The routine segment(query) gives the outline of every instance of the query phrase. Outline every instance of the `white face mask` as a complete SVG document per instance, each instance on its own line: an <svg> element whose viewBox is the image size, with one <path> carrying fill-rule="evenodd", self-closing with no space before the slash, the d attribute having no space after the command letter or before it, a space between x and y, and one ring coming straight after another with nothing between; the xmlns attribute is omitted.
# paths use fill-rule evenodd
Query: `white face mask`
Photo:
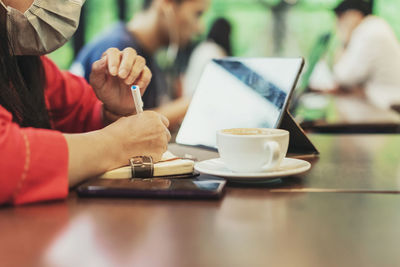
<svg viewBox="0 0 400 267"><path fill-rule="evenodd" d="M83 4L86 0L35 0L28 10L23 13L13 8L7 7L1 2L0 8L3 7L7 10L7 28L11 45L13 49L14 55L40 55L49 53L60 47L68 41L75 32L79 24L80 13Z"/></svg>

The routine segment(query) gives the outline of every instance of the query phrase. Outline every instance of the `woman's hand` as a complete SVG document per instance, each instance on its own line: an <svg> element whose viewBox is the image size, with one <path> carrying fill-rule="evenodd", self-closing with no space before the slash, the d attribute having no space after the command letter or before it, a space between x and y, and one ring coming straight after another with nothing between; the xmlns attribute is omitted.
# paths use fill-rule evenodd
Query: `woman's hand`
<svg viewBox="0 0 400 267"><path fill-rule="evenodd" d="M109 48L103 55L101 59L93 63L92 70L90 77L90 82L97 96L104 104L104 109L118 116L125 116L135 114L135 110L130 88L130 86L134 84L139 86L142 95L150 82L152 74L147 66L144 58L138 55L135 50L131 48L127 48L121 51L116 48Z"/></svg>
<svg viewBox="0 0 400 267"><path fill-rule="evenodd" d="M136 156L151 156L155 162L160 160L162 155L167 149L168 143L171 137L170 133L168 129L169 121L162 115L152 111L146 111L137 115L121 118L115 122L101 130L108 141L112 144L113 150L110 149L108 156L113 159L112 168L116 168L128 163L129 158Z"/></svg>
<svg viewBox="0 0 400 267"><path fill-rule="evenodd" d="M146 111L140 114L127 117L123 117L106 127L100 130L92 132L80 134L64 134L67 141L69 153L69 182L71 187L88 178L99 175L109 170L117 168L129 164L129 158L136 156L151 156L154 161L159 161L166 150L171 136L168 129L169 122L164 116L152 111Z"/></svg>

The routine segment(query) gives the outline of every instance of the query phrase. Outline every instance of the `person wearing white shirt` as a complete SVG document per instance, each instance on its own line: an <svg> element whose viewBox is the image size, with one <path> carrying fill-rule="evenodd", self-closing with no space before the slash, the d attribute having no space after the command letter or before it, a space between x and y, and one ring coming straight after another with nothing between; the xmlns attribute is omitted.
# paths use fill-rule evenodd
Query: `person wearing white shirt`
<svg viewBox="0 0 400 267"><path fill-rule="evenodd" d="M343 50L334 67L334 77L339 87L350 90L354 88L363 88L367 100L376 106L381 108L388 109L392 106L400 103L400 44L393 31L386 21L378 17L372 15L373 1L353 0L344 0L335 8L335 12L338 18L338 33L343 45Z"/></svg>

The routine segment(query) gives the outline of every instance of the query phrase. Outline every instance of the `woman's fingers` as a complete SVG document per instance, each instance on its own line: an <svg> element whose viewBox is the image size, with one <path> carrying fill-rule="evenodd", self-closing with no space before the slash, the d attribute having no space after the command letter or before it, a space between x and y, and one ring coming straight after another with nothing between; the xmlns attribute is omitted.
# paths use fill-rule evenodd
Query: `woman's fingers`
<svg viewBox="0 0 400 267"><path fill-rule="evenodd" d="M163 115L159 114L162 122L168 129L169 124L169 120Z"/></svg>
<svg viewBox="0 0 400 267"><path fill-rule="evenodd" d="M142 88L146 88L150 82L151 78L151 72L146 65L146 61L144 57L137 55L137 52L133 49L129 47L121 51L116 48L110 48L105 52L104 52L102 57L106 59L108 72L112 76L117 76L124 81L125 84L129 85L136 84ZM145 92L141 91L143 93Z"/></svg>
<svg viewBox="0 0 400 267"><path fill-rule="evenodd" d="M121 57L121 61L118 74L119 78L126 80L128 76L132 72L133 68L134 67L138 57L137 52L133 49L129 47L130 48L126 48L121 52L120 53Z"/></svg>
<svg viewBox="0 0 400 267"><path fill-rule="evenodd" d="M152 74L150 70L147 66L145 66L139 77L136 79L135 83L140 89L142 95L144 94L145 90L149 84L151 80L152 76Z"/></svg>
<svg viewBox="0 0 400 267"><path fill-rule="evenodd" d="M141 56L136 56L136 58L131 67L130 70L129 76L126 77L125 82L127 85L131 85L139 78L141 74L144 70L146 66L146 60Z"/></svg>
<svg viewBox="0 0 400 267"><path fill-rule="evenodd" d="M103 58L94 62L92 66L92 70L89 78L90 82L94 87L99 88L103 86L106 80L107 66L107 59L108 58L104 57Z"/></svg>
<svg viewBox="0 0 400 267"><path fill-rule="evenodd" d="M109 48L104 52L102 57L106 57L107 58L108 68L108 72L113 76L117 76L119 72L121 62L122 52L120 51L116 48Z"/></svg>

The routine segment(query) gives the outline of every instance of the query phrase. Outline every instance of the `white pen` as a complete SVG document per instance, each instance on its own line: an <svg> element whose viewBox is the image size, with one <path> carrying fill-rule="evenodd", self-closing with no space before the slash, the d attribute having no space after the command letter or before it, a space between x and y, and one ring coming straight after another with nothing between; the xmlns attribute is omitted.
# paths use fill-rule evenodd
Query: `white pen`
<svg viewBox="0 0 400 267"><path fill-rule="evenodd" d="M140 90L139 86L133 85L131 88L131 90L135 106L136 110L136 114L139 114L143 112L143 102L141 97Z"/></svg>

